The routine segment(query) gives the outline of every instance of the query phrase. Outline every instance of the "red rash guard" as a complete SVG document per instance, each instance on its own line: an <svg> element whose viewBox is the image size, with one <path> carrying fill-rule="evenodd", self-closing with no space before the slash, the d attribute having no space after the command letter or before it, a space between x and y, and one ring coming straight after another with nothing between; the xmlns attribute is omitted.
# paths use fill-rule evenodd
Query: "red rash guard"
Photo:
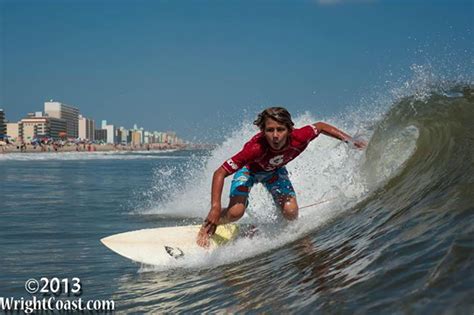
<svg viewBox="0 0 474 315"><path fill-rule="evenodd" d="M272 171L285 165L303 152L311 141L316 138L319 134L318 130L312 125L308 125L298 129L293 129L288 138L288 144L282 149L278 151L272 149L266 140L264 132L257 133L251 140L246 143L241 151L221 165L230 175L246 165L251 172Z"/></svg>

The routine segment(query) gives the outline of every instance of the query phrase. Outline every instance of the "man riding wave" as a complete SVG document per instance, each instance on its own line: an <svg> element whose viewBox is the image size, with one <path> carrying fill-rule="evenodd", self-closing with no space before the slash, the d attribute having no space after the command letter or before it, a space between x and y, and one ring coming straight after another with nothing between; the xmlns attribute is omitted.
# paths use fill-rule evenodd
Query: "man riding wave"
<svg viewBox="0 0 474 315"><path fill-rule="evenodd" d="M271 194L276 204L281 210L284 217L288 220L295 220L298 216L298 206L294 189L288 175L285 165L294 159L306 149L309 143L321 134L329 136L354 145L356 147L361 149L366 147L366 142L355 140L347 134L333 126L323 122L319 122L299 128L295 128L290 114L284 107L270 107L260 113L254 123L261 131L246 143L241 151L226 161L214 172L211 193L211 208L198 234L197 245L207 248L210 244L209 239L214 233L218 225L236 221L242 217L246 209L248 197L251 189L255 183L262 183ZM229 204L227 208L222 209L221 198L225 177L234 174L231 186Z"/></svg>

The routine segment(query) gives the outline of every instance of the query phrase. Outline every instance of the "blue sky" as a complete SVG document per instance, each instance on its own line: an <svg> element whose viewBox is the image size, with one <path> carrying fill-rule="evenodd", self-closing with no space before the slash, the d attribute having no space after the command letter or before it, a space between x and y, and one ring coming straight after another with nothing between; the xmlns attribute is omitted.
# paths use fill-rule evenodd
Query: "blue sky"
<svg viewBox="0 0 474 315"><path fill-rule="evenodd" d="M412 64L434 63L453 75L460 71L473 78L473 1L242 1L123 1L64 0L60 1L1 1L0 104L10 122L20 119L29 112L42 110L44 100L53 99L79 107L82 114L96 120L107 119L109 123L129 127L136 123L150 130L176 130L181 137L190 140L222 141L222 128L237 123L242 115L252 116L263 108L276 104L285 106L295 114L309 111L315 115L326 116L339 113L374 91L374 86L381 86L388 76L401 77L408 74Z"/></svg>

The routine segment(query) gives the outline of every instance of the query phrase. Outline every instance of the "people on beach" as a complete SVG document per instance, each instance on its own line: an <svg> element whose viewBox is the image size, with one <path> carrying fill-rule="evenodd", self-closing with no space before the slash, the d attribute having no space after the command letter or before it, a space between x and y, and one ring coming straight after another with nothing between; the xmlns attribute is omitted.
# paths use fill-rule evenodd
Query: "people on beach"
<svg viewBox="0 0 474 315"><path fill-rule="evenodd" d="M4 153L13 153L17 152L26 153L45 153L49 152L53 153L66 152L94 152L99 151L103 152L118 151L133 151L133 145L129 144L125 145L119 145L91 142L76 142L51 139L47 140L35 141L29 143L19 140L4 146L1 146L0 151L1 153L2 149ZM188 148L189 146L183 144L171 145L164 143L155 143L140 147L136 147L139 149L146 149L147 151L164 150L169 150L174 149L176 150Z"/></svg>
<svg viewBox="0 0 474 315"><path fill-rule="evenodd" d="M253 123L259 127L260 132L247 142L242 150L224 162L213 174L211 193L211 208L197 236L197 244L202 247L208 247L210 243L210 238L215 232L217 225L237 221L242 217L247 207L249 192L255 183L262 183L271 194L277 206L281 211L286 220L295 220L298 216L298 206L295 192L285 166L305 150L310 142L321 134L335 138L346 143L350 143L360 149L366 148L367 142L357 140L335 127L323 122L319 122L299 128L295 128L289 112L283 107L271 107L262 111ZM227 208L222 209L221 198L225 177L234 174L230 190L230 200Z"/></svg>

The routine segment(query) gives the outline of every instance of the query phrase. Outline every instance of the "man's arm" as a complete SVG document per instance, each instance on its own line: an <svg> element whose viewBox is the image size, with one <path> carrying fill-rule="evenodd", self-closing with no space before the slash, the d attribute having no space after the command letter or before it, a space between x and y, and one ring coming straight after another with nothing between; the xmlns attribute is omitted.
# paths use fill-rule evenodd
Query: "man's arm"
<svg viewBox="0 0 474 315"><path fill-rule="evenodd" d="M351 143L355 145L356 147L361 149L366 147L367 145L366 141L361 141L355 140L350 136L342 131L333 126L323 122L318 122L312 125L318 130L318 132L334 138L338 139L347 143Z"/></svg>
<svg viewBox="0 0 474 315"><path fill-rule="evenodd" d="M207 217L206 221L206 225L214 225L214 231L215 229L215 225L217 225L219 221L222 208L221 204L221 200L224 182L225 177L229 175L227 171L223 167L219 167L214 173L213 176L211 192L211 209Z"/></svg>
<svg viewBox="0 0 474 315"><path fill-rule="evenodd" d="M221 166L214 172L213 176L211 192L211 208L206 219L199 232L197 240L197 244L202 247L209 247L209 236L214 234L218 223L219 222L222 208L221 203L221 199L224 183L224 179L230 174Z"/></svg>

